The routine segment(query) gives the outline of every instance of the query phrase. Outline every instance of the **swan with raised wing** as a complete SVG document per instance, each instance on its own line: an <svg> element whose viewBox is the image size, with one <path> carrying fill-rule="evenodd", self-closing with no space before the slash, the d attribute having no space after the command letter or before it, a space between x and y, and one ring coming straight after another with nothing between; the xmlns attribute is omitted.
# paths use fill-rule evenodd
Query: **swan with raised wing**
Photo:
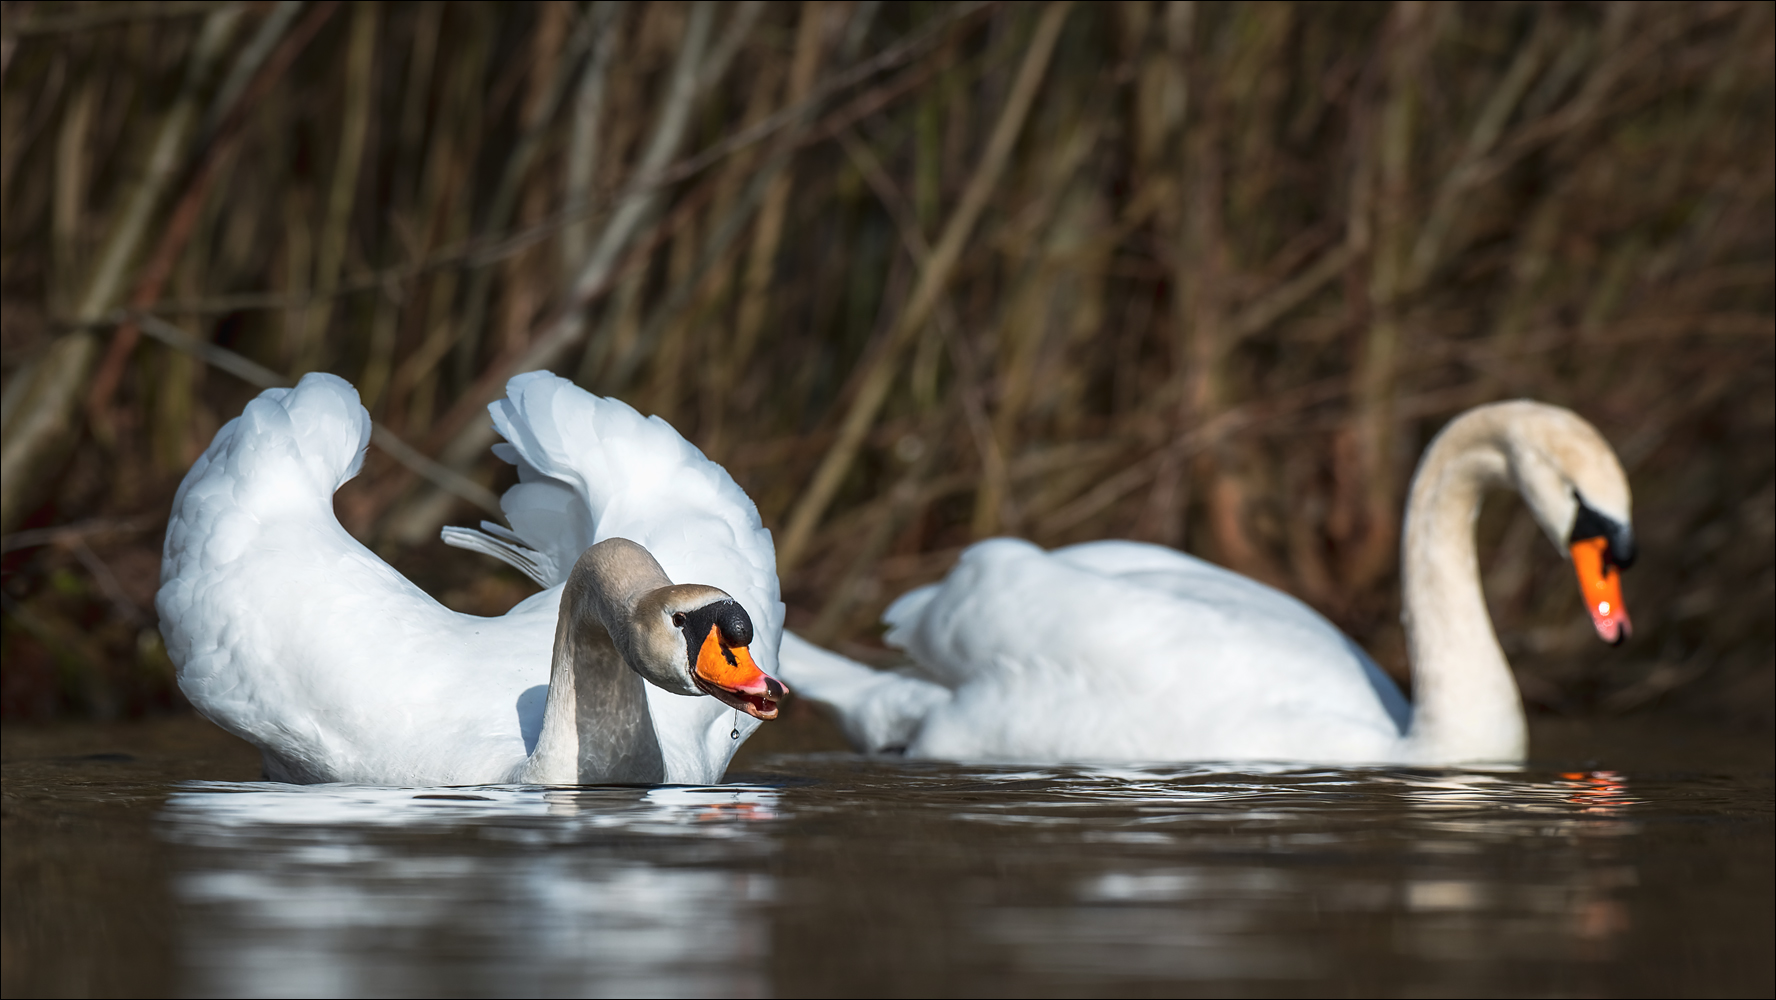
<svg viewBox="0 0 1776 1000"><path fill-rule="evenodd" d="M1527 747L1525 718L1515 680L1491 626L1477 572L1473 527L1485 492L1494 487L1518 491L1551 541L1569 553L1596 631L1606 642L1621 642L1630 631L1617 571L1635 558L1628 483L1614 452L1592 425L1565 409L1528 400L1478 406L1449 423L1426 450L1410 488L1402 550L1403 611L1415 696L1412 704L1361 649L1310 607L1278 590L1166 547L1123 541L1094 542L1047 551L1017 539L991 539L969 547L946 579L900 596L884 613L888 643L909 653L913 663L898 671L875 671L785 633L782 672L799 694L832 707L854 745L930 758L1025 761L1150 760L1461 763L1522 761Z"/></svg>
<svg viewBox="0 0 1776 1000"><path fill-rule="evenodd" d="M285 781L420 785L497 783L718 782L741 739L775 714L784 690L772 675L783 618L771 542L751 502L728 475L664 423L542 371L513 377L506 397L488 408L505 442L494 450L518 469L519 481L500 500L512 528L445 529L446 542L505 558L546 588L502 616L485 618L449 611L347 533L333 514L332 494L361 468L372 425L352 386L334 376L310 373L294 388L266 390L220 432L180 485L169 522L157 608L181 689L203 715L261 749L268 779Z"/></svg>

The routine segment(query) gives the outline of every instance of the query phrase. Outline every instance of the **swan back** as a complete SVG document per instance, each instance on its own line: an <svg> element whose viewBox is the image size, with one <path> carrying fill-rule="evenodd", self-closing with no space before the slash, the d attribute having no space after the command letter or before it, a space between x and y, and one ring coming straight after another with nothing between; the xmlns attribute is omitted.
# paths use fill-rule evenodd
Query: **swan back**
<svg viewBox="0 0 1776 1000"><path fill-rule="evenodd" d="M1018 759L1294 759L1308 746L1330 747L1339 759L1380 760L1400 737L1406 707L1392 683L1329 623L1295 599L1208 563L1161 547L1125 542L1094 543L1048 552L1020 539L991 539L968 548L945 581L901 597L886 612L887 642L910 653L921 672L956 693L954 701L934 710L908 751L925 756Z"/></svg>

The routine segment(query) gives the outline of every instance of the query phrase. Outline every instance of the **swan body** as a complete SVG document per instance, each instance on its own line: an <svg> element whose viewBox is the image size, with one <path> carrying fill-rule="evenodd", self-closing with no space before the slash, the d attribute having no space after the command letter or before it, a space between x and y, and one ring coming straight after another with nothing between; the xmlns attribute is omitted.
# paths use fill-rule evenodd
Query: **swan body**
<svg viewBox="0 0 1776 1000"><path fill-rule="evenodd" d="M506 398L491 405L501 458L518 466L519 481L500 501L513 528L446 529L446 541L501 556L547 588L498 617L450 612L345 532L332 511L332 494L360 470L372 426L351 385L329 374L309 374L293 389L269 389L222 429L182 482L169 521L157 609L182 690L203 715L260 748L271 780L419 785L507 782L718 782L740 740L774 712L765 693L783 623L771 542L745 492L659 418L644 418L620 401L595 397L543 371L512 378ZM709 642L687 646L683 624L702 625ZM750 681L706 673L751 667Z"/></svg>
<svg viewBox="0 0 1776 1000"><path fill-rule="evenodd" d="M875 671L785 633L782 650L784 676L802 695L832 707L852 742L867 750L903 749L909 756L1030 762L1110 760L1299 761L1338 763L1517 762L1526 752L1526 727L1517 688L1491 626L1479 585L1472 527L1485 491L1499 486L1520 492L1551 539L1571 552L1596 627L1605 640L1620 641L1628 627L1615 570L1634 558L1626 477L1608 444L1586 421L1561 408L1518 400L1479 407L1453 420L1428 448L1411 486L1402 551L1404 614L1416 696L1414 705L1357 645L1307 605L1271 587L1166 547L1125 541L1101 541L1046 551L1018 539L990 539L968 548L945 580L904 594L884 613L888 643L911 654L912 665L897 672Z"/></svg>

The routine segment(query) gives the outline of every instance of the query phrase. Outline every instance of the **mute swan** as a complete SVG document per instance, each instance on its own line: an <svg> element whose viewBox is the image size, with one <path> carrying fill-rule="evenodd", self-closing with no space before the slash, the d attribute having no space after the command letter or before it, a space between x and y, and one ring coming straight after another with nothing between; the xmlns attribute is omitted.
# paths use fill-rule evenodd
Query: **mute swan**
<svg viewBox="0 0 1776 1000"><path fill-rule="evenodd" d="M261 749L268 779L302 783L430 784L641 782L718 782L740 739L775 712L783 689L772 676L783 617L770 539L743 490L659 418L645 419L621 402L593 396L544 371L511 379L507 398L488 407L504 442L494 450L518 469L520 481L500 501L513 528L445 529L445 541L505 558L547 587L498 618L458 614L443 607L349 535L333 515L331 495L361 468L372 425L352 386L332 375L309 374L293 389L268 389L222 429L182 482L169 523L157 609L181 689L203 715Z"/></svg>
<svg viewBox="0 0 1776 1000"><path fill-rule="evenodd" d="M1569 549L1597 633L1614 644L1629 634L1617 573L1634 559L1627 480L1611 448L1589 423L1561 408L1522 400L1478 407L1453 420L1427 448L1410 489L1402 557L1404 615L1416 702L1409 707L1393 682L1355 644L1304 603L1265 585L1166 547L1105 540L1046 552L1024 541L994 538L969 547L947 579L900 596L884 613L888 643L911 653L914 665L900 672L877 672L784 633L782 674L801 695L834 708L850 740L867 751L904 747L909 756L1037 762L1105 759L1442 763L1522 761L1526 751L1525 720L1513 676L1492 630L1478 578L1472 528L1487 487L1515 488L1554 543Z"/></svg>

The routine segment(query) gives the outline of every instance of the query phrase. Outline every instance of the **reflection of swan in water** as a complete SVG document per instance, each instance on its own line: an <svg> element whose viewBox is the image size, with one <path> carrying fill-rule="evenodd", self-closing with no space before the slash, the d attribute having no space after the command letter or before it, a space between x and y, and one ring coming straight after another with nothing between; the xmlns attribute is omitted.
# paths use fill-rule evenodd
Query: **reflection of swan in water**
<svg viewBox="0 0 1776 1000"><path fill-rule="evenodd" d="M952 983L1103 983L1102 994L1121 984L1238 979L1263 985L1246 992L1308 992L1299 976L1397 985L1380 992L1451 992L1474 981L1505 994L1525 964L1576 955L1606 958L1634 914L1622 897L1635 880L1634 821L1597 821L1573 795L1620 782L1601 772L1549 775L1376 770L1240 773L1188 767L974 768L843 761L825 773L833 779L789 787L393 788L195 784L179 788L161 817L193 994L354 995L408 993L527 995L762 995L850 970L947 960ZM856 936L860 916L892 933ZM909 836L944 850L903 852Z"/></svg>
<svg viewBox="0 0 1776 1000"><path fill-rule="evenodd" d="M1453 420L1427 449L1411 486L1402 549L1404 612L1416 703L1409 708L1396 687L1356 645L1302 602L1240 575L1167 548L1121 541L1088 543L1046 552L1024 541L995 538L969 548L946 580L902 595L885 613L887 641L909 652L914 664L901 674L874 671L786 634L782 648L784 676L804 696L833 707L852 742L869 751L903 748L911 756L977 760L1279 760L1374 763L1518 762L1526 755L1526 725L1517 687L1491 626L1475 566L1474 521L1487 488L1511 488L1522 496L1552 541L1569 551L1599 636L1614 643L1628 633L1616 569L1634 557L1628 482L1610 446L1592 426L1565 409L1521 400L1476 408Z"/></svg>
<svg viewBox="0 0 1776 1000"><path fill-rule="evenodd" d="M506 442L494 450L520 472L501 502L514 528L446 529L446 541L511 561L548 588L499 617L483 618L448 611L347 533L332 513L333 492L360 469L372 426L352 387L336 377L311 373L295 388L267 390L221 431L181 484L169 525L157 608L181 688L203 715L261 749L269 778L286 781L430 784L716 781L756 718L772 718L782 689L749 656L772 668L782 621L771 543L750 501L729 476L662 422L540 371L516 377L490 411Z"/></svg>
<svg viewBox="0 0 1776 1000"><path fill-rule="evenodd" d="M714 786L605 787L564 789L503 785L464 787L405 787L343 784L299 785L222 782L189 782L169 798L167 816L192 837L340 824L356 829L384 828L433 831L467 825L525 822L538 817L577 818L590 825L646 826L650 831L666 833L715 818L747 820L776 818L780 791L769 786L729 784ZM581 826L570 822L566 827L554 826L570 835Z"/></svg>
<svg viewBox="0 0 1776 1000"><path fill-rule="evenodd" d="M201 870L177 873L173 887L181 912L181 953L189 995L227 997L276 996L770 996L770 874L609 857L597 851L517 852L497 855L412 853L399 847L347 843L292 846L268 853L223 855Z"/></svg>
<svg viewBox="0 0 1776 1000"><path fill-rule="evenodd" d="M775 890L765 862L776 846L767 835L779 792L760 786L553 789L505 786L458 788L192 783L173 793L162 815L162 834L172 842L173 889L181 907L182 963L193 995L249 996L457 995L754 996L769 994L769 905Z"/></svg>
<svg viewBox="0 0 1776 1000"><path fill-rule="evenodd" d="M1631 809L1641 803L1625 777L1610 770L1564 772L1538 779L1462 772L1381 776L1377 780L1397 788L1402 802L1413 811L1411 822L1427 828L1492 837L1530 833L1612 835L1632 832Z"/></svg>
<svg viewBox="0 0 1776 1000"><path fill-rule="evenodd" d="M1393 973L1407 959L1412 985L1380 992L1457 992L1481 982L1482 993L1507 993L1522 964L1609 959L1633 921L1622 891L1638 884L1638 872L1617 846L1637 832L1625 780L1612 772L1571 772L1534 778L1515 773L1328 771L1242 775L1201 773L1211 781L1145 783L1144 808L1119 831L1095 831L1093 851L1078 863L1069 903L984 907L966 921L1011 955L1010 965L1025 974L1087 982L1098 979L1346 982ZM1390 926L1379 956L1360 938ZM1052 812L1069 824L1074 808L1056 801ZM1314 992L1295 986L1255 992ZM977 810L969 818L991 822L994 817ZM1208 843L1220 850L1178 849Z"/></svg>

